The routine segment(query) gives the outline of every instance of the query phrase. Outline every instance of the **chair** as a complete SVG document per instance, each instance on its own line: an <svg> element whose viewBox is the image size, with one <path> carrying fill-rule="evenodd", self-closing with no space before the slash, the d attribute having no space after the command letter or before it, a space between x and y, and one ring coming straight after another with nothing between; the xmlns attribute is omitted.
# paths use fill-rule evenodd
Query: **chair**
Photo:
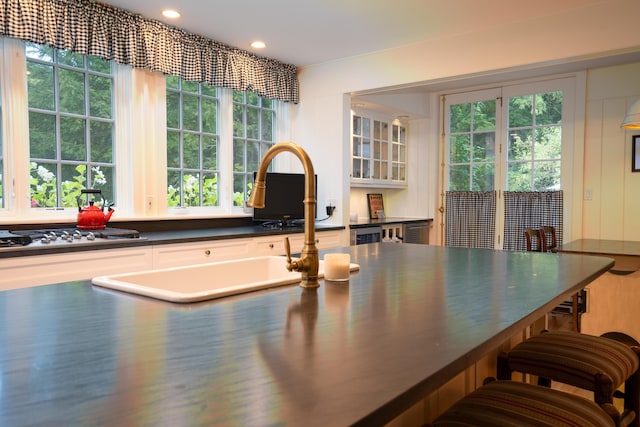
<svg viewBox="0 0 640 427"><path fill-rule="evenodd" d="M552 380L594 392L594 401L605 409L617 426L640 426L639 416L640 412L640 347L631 347L616 340L567 331L551 331L532 337L516 346L508 352L503 352L498 356L497 375L498 380L510 380L513 371L537 376L539 385L550 386ZM624 396L624 409L621 414L613 405L613 397ZM624 394L617 390L624 384Z"/></svg>
<svg viewBox="0 0 640 427"><path fill-rule="evenodd" d="M557 246L556 232L555 227L551 226L542 226L539 231L540 231L540 238L544 246L543 249L544 252L551 252L556 253L558 249Z"/></svg>
<svg viewBox="0 0 640 427"><path fill-rule="evenodd" d="M539 229L533 229L531 228L524 231L526 245L526 251L547 252L543 248L543 241L541 233Z"/></svg>
<svg viewBox="0 0 640 427"><path fill-rule="evenodd" d="M493 381L481 387L464 397L433 421L430 425L435 427L452 426L481 426L485 427L524 426L615 426L614 421L607 415L609 405L604 404L604 409L591 401L579 396L559 391L525 383L510 381Z"/></svg>
<svg viewBox="0 0 640 427"><path fill-rule="evenodd" d="M535 229L531 228L524 231L527 251L548 252L557 253L557 241L555 227L551 226L543 226L539 229ZM586 305L586 292L583 290L573 295L570 300L564 301L550 312L554 314L566 315L568 314L572 316L572 329L578 333L580 330L580 324L581 314L585 311ZM535 240L535 246L532 244Z"/></svg>

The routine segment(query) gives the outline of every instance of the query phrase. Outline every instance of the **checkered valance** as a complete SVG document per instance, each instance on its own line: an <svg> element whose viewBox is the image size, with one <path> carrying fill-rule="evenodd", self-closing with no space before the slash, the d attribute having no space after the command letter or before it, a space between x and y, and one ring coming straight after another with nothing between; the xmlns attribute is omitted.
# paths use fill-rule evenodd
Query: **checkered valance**
<svg viewBox="0 0 640 427"><path fill-rule="evenodd" d="M264 58L182 30L111 6L88 0L0 0L0 34L75 52L97 56L123 64L179 76L187 80L202 82L214 86L231 88L242 91L253 91L264 97L297 103L299 99L299 85L295 66Z"/></svg>
<svg viewBox="0 0 640 427"><path fill-rule="evenodd" d="M462 191L464 192L446 192L445 199L445 245L450 246L474 248L494 248L495 235L496 191L480 192Z"/></svg>

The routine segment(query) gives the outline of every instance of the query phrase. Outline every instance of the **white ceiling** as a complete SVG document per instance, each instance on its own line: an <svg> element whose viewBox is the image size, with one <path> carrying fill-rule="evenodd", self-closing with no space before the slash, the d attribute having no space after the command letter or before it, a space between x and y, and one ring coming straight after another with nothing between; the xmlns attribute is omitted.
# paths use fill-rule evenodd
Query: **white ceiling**
<svg viewBox="0 0 640 427"><path fill-rule="evenodd" d="M494 0L486 1L466 0L217 0L99 0L105 3L140 14L148 18L156 19L217 41L267 57L298 66L304 66L373 52L424 41L474 32L477 28L498 27L502 25L551 15L595 3L606 3L606 0ZM161 10L170 7L182 12L182 17L171 22L160 15ZM252 50L250 43L259 38L268 44L262 51Z"/></svg>

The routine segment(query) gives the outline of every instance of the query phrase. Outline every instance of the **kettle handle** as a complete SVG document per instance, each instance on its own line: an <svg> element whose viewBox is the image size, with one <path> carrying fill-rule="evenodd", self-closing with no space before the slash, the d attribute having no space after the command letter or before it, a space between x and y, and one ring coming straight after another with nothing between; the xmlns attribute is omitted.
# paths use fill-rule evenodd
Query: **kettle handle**
<svg viewBox="0 0 640 427"><path fill-rule="evenodd" d="M102 209L104 209L105 200L100 189L82 189L80 194L99 194L102 200ZM78 203L78 207L81 211L81 207L80 205L81 201L81 197L79 195L77 198Z"/></svg>

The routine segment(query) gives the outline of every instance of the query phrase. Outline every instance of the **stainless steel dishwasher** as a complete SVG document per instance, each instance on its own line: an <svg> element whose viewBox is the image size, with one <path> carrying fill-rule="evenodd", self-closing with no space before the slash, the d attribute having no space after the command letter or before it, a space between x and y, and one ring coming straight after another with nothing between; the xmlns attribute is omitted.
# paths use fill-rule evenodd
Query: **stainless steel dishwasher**
<svg viewBox="0 0 640 427"><path fill-rule="evenodd" d="M404 223L402 227L403 231L402 237L404 243L429 244L429 233L432 226L432 221L420 221L418 222Z"/></svg>

